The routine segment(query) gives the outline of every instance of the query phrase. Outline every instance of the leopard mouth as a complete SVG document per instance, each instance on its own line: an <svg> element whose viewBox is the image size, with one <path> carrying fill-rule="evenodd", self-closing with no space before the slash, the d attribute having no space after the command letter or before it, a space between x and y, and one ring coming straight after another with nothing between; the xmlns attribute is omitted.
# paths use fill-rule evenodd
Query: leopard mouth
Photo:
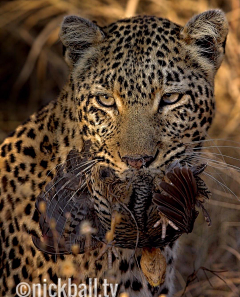
<svg viewBox="0 0 240 297"><path fill-rule="evenodd" d="M143 168L147 168L157 159L159 152L159 150L157 149L154 155L141 154L143 155L137 154L121 156L120 152L118 150L118 156L120 160L128 166L128 168L133 169L139 170Z"/></svg>

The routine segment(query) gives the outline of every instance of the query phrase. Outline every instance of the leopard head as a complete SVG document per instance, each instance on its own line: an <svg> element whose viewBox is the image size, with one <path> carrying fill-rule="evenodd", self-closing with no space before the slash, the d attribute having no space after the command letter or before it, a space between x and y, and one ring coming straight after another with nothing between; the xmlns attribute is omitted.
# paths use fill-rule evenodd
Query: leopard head
<svg viewBox="0 0 240 297"><path fill-rule="evenodd" d="M145 166L150 170L161 169L174 159L183 159L187 144L203 140L210 125L214 114L214 76L222 61L228 28L225 16L221 10L211 10L193 17L183 28L166 19L148 16L139 16L118 21L102 29L94 23L76 16L67 16L64 20L61 28L60 37L65 48L65 58L70 68L71 95L79 121L78 126L84 141L91 140L94 156L100 160L100 164L111 168L120 176L130 168L139 169Z"/></svg>

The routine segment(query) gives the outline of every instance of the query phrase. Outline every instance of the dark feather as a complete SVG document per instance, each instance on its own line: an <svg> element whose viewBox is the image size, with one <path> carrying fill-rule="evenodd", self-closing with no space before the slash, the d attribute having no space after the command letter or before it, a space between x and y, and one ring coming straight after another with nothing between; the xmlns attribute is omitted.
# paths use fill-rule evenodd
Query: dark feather
<svg viewBox="0 0 240 297"><path fill-rule="evenodd" d="M163 193L155 193L153 196L153 203L158 206L159 211L163 214L179 228L181 232L188 233L192 232L193 227L195 220L199 214L195 209L195 205L199 206L202 210L205 218L208 223L210 222L210 218L206 210L202 205L202 203L198 200L198 196L202 193L206 194L207 199L209 192L207 187L200 177L196 176L203 172L207 165L203 164L197 167L192 167L182 166L176 162L169 167L166 173L166 176L169 182L162 181L160 184L160 188L162 189Z"/></svg>
<svg viewBox="0 0 240 297"><path fill-rule="evenodd" d="M43 235L41 239L33 236L33 241L37 248L42 251L53 254L58 254L71 253L72 245L78 245L80 254L86 251L86 236L81 234L80 230L82 222L88 221L92 228L100 227L97 216L95 216L93 202L87 190L82 188L82 183L86 181L85 177L80 174L85 163L77 151L71 151L69 154L65 165L60 167L54 179L46 186L45 190L38 197L36 201L36 208L40 215L39 224ZM89 249L94 249L99 246L104 237L104 233L98 228L98 236L92 234L91 236ZM46 211L42 211L42 203L45 204ZM53 223L55 227L51 227Z"/></svg>

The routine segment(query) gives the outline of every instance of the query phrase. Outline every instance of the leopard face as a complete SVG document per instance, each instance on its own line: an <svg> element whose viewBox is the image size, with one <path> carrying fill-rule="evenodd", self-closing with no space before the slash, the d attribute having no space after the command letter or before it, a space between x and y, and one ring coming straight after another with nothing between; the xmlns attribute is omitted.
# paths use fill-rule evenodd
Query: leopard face
<svg viewBox="0 0 240 297"><path fill-rule="evenodd" d="M181 27L165 19L145 16L122 20L102 29L93 24L76 17L67 17L62 25L61 38L67 49L66 56L68 62L72 68L72 99L76 106L84 141L91 140L94 158L100 160L97 166L111 167L120 178L124 178L131 168L140 169L146 166L151 172L164 170L165 166L175 159L184 160L189 146L198 145L205 137L214 115L214 76L222 60L227 30L226 22L220 23L220 11L210 11L206 16L201 15L189 21L185 27ZM210 27L204 24L204 20L213 20ZM79 34L84 28L86 33Z"/></svg>

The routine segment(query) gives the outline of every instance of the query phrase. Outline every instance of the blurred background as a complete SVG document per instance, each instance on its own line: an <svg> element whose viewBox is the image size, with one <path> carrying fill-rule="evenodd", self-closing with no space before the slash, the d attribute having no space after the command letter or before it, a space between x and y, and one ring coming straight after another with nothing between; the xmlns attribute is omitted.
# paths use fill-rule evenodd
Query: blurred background
<svg viewBox="0 0 240 297"><path fill-rule="evenodd" d="M68 69L62 57L62 46L58 37L59 29L63 16L70 14L75 14L96 21L101 27L121 18L141 14L153 15L166 18L181 25L185 24L187 20L196 14L212 8L221 8L226 14L229 22L230 30L227 42L226 57L216 77L215 92L217 107L216 118L209 134L209 139L206 143L207 150L197 156L209 164L205 175L207 184L214 195L206 205L212 219L212 227L207 227L202 214L198 218L193 233L181 237L179 250L180 254L176 274L176 287L178 292L175 296L181 296L187 280L194 280L189 284L184 296L191 297L201 296L236 297L240 296L240 187L240 87L240 0L114 0L10 0L0 2L0 82L0 142L13 130L31 114L50 101L56 98L67 79ZM217 271L226 271L216 275L206 269Z"/></svg>

